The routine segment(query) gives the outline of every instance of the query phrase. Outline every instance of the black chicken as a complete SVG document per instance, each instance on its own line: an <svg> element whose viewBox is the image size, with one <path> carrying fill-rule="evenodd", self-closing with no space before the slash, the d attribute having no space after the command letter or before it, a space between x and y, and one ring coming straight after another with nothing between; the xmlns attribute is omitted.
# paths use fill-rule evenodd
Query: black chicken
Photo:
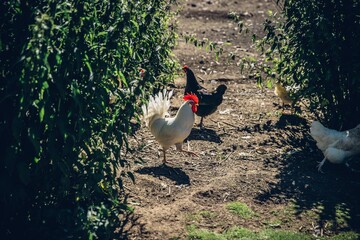
<svg viewBox="0 0 360 240"><path fill-rule="evenodd" d="M201 129L203 126L203 118L215 112L217 108L222 102L224 93L227 89L226 85L222 84L217 87L215 91L211 92L207 91L207 89L201 86L197 81L195 76L193 72L189 67L185 65L182 70L186 73L186 85L184 95L188 93L192 93L196 94L199 100L199 105L196 113L201 119L199 125Z"/></svg>

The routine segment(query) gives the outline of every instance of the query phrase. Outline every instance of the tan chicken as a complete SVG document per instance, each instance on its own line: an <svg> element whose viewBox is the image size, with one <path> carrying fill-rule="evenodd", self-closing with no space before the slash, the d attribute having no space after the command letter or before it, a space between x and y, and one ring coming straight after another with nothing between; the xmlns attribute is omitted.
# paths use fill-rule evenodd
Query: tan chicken
<svg viewBox="0 0 360 240"><path fill-rule="evenodd" d="M282 108L284 109L285 104L286 105L290 105L291 107L293 103L293 99L290 96L288 90L280 83L278 81L275 85L274 94L280 98L282 102Z"/></svg>
<svg viewBox="0 0 360 240"><path fill-rule="evenodd" d="M182 145L183 141L189 136L195 120L194 114L197 110L198 103L199 101L196 95L192 94L188 94L183 97L184 103L182 104L174 117L170 117L168 112L170 105L170 99L172 95L172 90L170 93L165 90L157 94L155 97L151 96L148 104L142 106L144 120L146 125L150 130L153 135L162 147L163 155L163 164L166 164L166 150L175 145L177 150L197 156L194 152L183 150Z"/></svg>
<svg viewBox="0 0 360 240"><path fill-rule="evenodd" d="M324 158L318 166L319 172L327 159L332 163L337 164L346 163L347 160L352 157L360 154L360 124L354 128L346 131L339 131L331 129L324 127L319 121L315 121L311 124L310 133L311 135L317 143L317 147L323 152Z"/></svg>

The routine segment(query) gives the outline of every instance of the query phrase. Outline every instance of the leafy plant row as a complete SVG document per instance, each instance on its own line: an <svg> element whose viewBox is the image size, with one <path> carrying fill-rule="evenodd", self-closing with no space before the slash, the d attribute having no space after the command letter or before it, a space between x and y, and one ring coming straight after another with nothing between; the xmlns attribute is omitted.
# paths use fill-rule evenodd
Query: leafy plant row
<svg viewBox="0 0 360 240"><path fill-rule="evenodd" d="M274 15L265 22L265 37L257 41L259 47L265 55L266 59L261 65L262 74L258 74L258 78L261 83L267 80L281 82L286 85L300 89L293 96L298 99L302 98L307 100L309 109L317 115L319 119L334 128L350 128L359 124L359 118L354 116L360 115L360 64L358 60L360 56L360 5L360 1L324 0L319 1L311 0L302 1L282 0L275 1L282 13L281 17Z"/></svg>
<svg viewBox="0 0 360 240"><path fill-rule="evenodd" d="M0 201L1 205L0 228L1 239L94 239L112 239L121 233L125 215L128 209L121 179L127 176L133 178L132 173L127 170L126 154L128 150L127 137L133 130L139 106L147 92L151 92L170 79L175 64L171 59L171 52L176 36L171 21L170 2L166 0L143 0L137 1L115 0L39 0L35 1L5 1L0 4L0 56L1 60L0 79L0 107L1 111L0 128L1 161L0 166ZM139 67L147 69L144 79L139 74Z"/></svg>

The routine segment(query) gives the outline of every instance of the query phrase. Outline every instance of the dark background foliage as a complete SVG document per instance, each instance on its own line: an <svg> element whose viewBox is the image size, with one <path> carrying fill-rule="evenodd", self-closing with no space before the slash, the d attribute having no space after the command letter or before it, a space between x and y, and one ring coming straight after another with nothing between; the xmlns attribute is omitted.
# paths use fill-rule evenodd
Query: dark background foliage
<svg viewBox="0 0 360 240"><path fill-rule="evenodd" d="M286 85L300 87L300 91L294 94L294 97L309 100L307 105L318 117L322 121L330 127L338 129L346 129L356 126L359 122L360 108L360 64L358 60L360 56L360 1L326 0L317 1L313 0L297 1L284 0L276 2L282 11L282 15L271 18L265 22L266 37L258 42L267 57L266 61L271 64L266 69L268 79L275 78Z"/></svg>
<svg viewBox="0 0 360 240"><path fill-rule="evenodd" d="M0 127L1 162L0 169L0 196L1 210L0 225L1 239L83 239L87 238L112 239L122 220L120 214L132 210L127 208L122 183L122 177L134 177L127 169L126 153L128 149L127 136L132 130L131 119L138 119L137 111L145 93L158 88L170 78L175 65L170 56L175 39L174 29L170 23L169 1L147 0L138 1L90 0L39 0L35 1L2 1L0 9L0 57L1 61L0 86L0 106L1 110ZM145 79L139 78L139 66L147 70Z"/></svg>

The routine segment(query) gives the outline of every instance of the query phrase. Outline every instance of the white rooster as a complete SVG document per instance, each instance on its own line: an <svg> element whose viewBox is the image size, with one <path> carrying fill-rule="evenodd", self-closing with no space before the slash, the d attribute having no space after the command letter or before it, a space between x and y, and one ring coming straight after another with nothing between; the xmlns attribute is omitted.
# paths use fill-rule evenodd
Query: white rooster
<svg viewBox="0 0 360 240"><path fill-rule="evenodd" d="M321 171L321 169L327 158L331 162L337 164L345 163L350 157L360 154L360 124L354 128L346 131L338 131L324 127L320 122L315 121L311 124L310 133L311 135L317 143L317 147L323 152L324 158L318 166L318 170Z"/></svg>
<svg viewBox="0 0 360 240"><path fill-rule="evenodd" d="M183 141L189 136L195 120L194 114L197 110L198 103L199 101L196 95L192 94L188 94L183 97L184 102L179 109L175 117L170 117L168 112L170 105L170 99L173 92L168 92L164 89L163 91L158 93L155 97L151 96L148 104L142 106L144 120L146 125L162 147L163 155L163 163L166 164L166 156L165 151L175 144L177 150L197 156L194 152L183 150L182 145Z"/></svg>

